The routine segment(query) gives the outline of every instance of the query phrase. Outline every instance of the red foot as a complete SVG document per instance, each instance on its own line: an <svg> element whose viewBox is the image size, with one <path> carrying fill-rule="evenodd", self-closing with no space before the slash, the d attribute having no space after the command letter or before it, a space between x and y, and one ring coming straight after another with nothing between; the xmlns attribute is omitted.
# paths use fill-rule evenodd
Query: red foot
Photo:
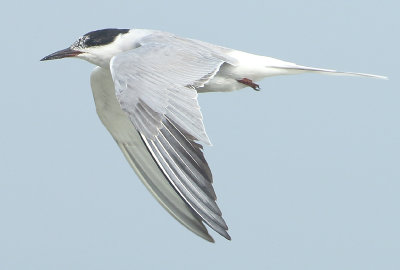
<svg viewBox="0 0 400 270"><path fill-rule="evenodd" d="M237 80L238 82L246 85L252 88L257 91L260 91L260 89L259 85L255 83L251 80L247 78L242 78L244 79Z"/></svg>

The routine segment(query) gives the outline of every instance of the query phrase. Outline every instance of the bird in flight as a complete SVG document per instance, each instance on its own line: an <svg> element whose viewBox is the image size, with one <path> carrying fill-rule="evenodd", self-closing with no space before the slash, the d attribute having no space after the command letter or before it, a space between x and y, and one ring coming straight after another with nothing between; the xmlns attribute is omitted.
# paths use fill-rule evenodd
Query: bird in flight
<svg viewBox="0 0 400 270"><path fill-rule="evenodd" d="M41 61L72 57L83 59L97 66L92 72L90 80L98 116L113 137L129 163L146 187L163 207L179 222L194 233L208 241L214 242L203 222L227 239L231 239L227 231L228 227L216 202L216 195L212 185L213 179L211 171L203 153L203 144L207 145L211 144L204 127L203 120L196 94L204 92L227 92L249 87L259 91L258 81L268 76L296 74L311 72L316 73L386 78L378 75L338 71L304 66L268 57L256 55L192 39L185 38L166 32L142 29L104 29L87 33L67 48L44 57Z"/></svg>

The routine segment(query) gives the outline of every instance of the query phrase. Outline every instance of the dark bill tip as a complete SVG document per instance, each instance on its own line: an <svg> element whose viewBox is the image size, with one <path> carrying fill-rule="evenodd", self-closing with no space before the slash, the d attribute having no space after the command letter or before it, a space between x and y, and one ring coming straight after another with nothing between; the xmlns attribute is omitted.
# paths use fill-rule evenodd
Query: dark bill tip
<svg viewBox="0 0 400 270"><path fill-rule="evenodd" d="M82 53L82 52L75 50L74 50L70 48L66 48L68 49L61 50L51 54L41 59L40 61L44 61L51 60L59 59L69 57L73 57L78 55Z"/></svg>

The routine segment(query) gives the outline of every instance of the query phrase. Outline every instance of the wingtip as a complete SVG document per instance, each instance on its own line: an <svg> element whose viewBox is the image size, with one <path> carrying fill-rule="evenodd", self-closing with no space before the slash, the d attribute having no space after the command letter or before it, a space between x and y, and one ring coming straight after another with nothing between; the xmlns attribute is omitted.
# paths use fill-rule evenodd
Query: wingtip
<svg viewBox="0 0 400 270"><path fill-rule="evenodd" d="M211 243L215 243L215 241L210 235L210 238L205 240L209 241Z"/></svg>
<svg viewBox="0 0 400 270"><path fill-rule="evenodd" d="M211 243L215 243L215 240L209 235L205 236L201 236L203 239ZM225 231L225 233L220 233L221 235L222 236L226 239L230 241L232 240L231 236Z"/></svg>
<svg viewBox="0 0 400 270"><path fill-rule="evenodd" d="M213 238L208 232L204 233L203 232L202 234L192 231L203 239L211 243L215 243L215 240Z"/></svg>
<svg viewBox="0 0 400 270"><path fill-rule="evenodd" d="M230 241L231 239L231 237L226 230L222 231L217 231L219 234L225 238Z"/></svg>

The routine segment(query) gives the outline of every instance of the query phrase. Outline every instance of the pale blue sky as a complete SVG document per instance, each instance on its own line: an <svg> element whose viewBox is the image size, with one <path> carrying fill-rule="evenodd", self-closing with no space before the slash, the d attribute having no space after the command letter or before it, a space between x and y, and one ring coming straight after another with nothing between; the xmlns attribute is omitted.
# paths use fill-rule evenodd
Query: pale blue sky
<svg viewBox="0 0 400 270"><path fill-rule="evenodd" d="M400 118L399 55L399 5L397 1L196 1L43 1L7 2L2 5L1 71L3 82L0 115L2 126L0 134L0 270L175 269L342 269L400 269L400 196ZM229 227L233 241L228 241L211 231L217 243L211 244L195 236L171 218L144 188L97 117L89 84L91 64L76 60L38 62L43 56L68 46L79 36L89 31L110 27L159 29L229 47L307 65L349 71L373 73L390 76L390 81L359 78L313 75L269 78L260 82L261 92L246 89L232 93L202 94L200 101L207 131L214 146L206 148L206 156L213 172L218 201Z"/></svg>

